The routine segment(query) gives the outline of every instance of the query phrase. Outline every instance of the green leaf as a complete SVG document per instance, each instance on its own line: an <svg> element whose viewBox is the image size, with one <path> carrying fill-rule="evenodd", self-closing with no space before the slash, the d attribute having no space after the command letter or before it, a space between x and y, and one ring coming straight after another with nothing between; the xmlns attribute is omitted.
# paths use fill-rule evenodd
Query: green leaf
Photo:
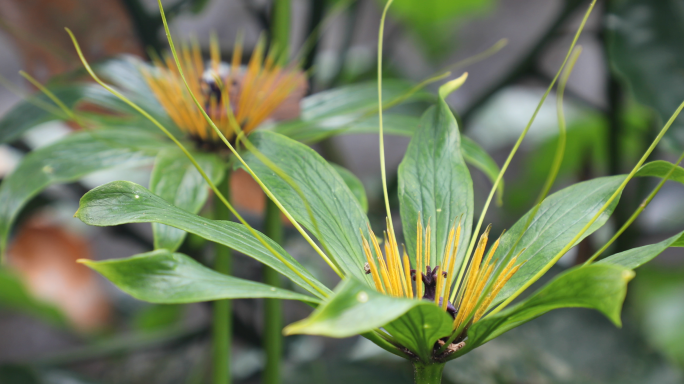
<svg viewBox="0 0 684 384"><path fill-rule="evenodd" d="M660 178L664 178L672 169L673 165L671 162L660 160L656 161L650 162L642 166L634 176L640 177L651 176ZM679 183L684 184L684 169L680 166L676 166L675 171L671 175L668 180L674 181Z"/></svg>
<svg viewBox="0 0 684 384"><path fill-rule="evenodd" d="M678 247L684 246L684 231L683 231L661 242L632 249L612 255L597 262L597 264L605 264L618 265L630 269L634 269L639 267L656 257L666 249L671 246Z"/></svg>
<svg viewBox="0 0 684 384"><path fill-rule="evenodd" d="M63 120L67 118L60 108L43 93L38 93L20 102L12 109L0 120L0 144L12 141L28 130L48 121ZM47 88L69 108L73 108L76 103L84 97L88 90L93 88L93 85L80 84L51 87ZM40 106L49 106L48 109Z"/></svg>
<svg viewBox="0 0 684 384"><path fill-rule="evenodd" d="M7 237L13 221L26 202L45 188L53 184L74 181L93 172L113 167L134 167L151 163L155 156L161 149L168 148L171 144L158 136L147 133L128 131L124 134L111 130L81 132L70 135L53 144L34 151L26 156L12 174L6 177L0 187L0 250L5 250Z"/></svg>
<svg viewBox="0 0 684 384"><path fill-rule="evenodd" d="M627 284L634 276L634 271L618 266L603 264L596 264L585 267L576 267L559 275L524 301L493 316L487 317L471 326L469 330L465 348L454 355L453 359L518 326L554 309L570 307L590 308L598 310L611 320L616 326L621 326L620 312L626 294Z"/></svg>
<svg viewBox="0 0 684 384"><path fill-rule="evenodd" d="M383 326L399 343L415 353L425 362L429 362L432 354L435 343L441 338L450 335L453 330L453 318L434 304L431 305L427 304L414 307L404 314L393 321Z"/></svg>
<svg viewBox="0 0 684 384"><path fill-rule="evenodd" d="M175 148L160 152L156 159L150 182L150 191L177 207L192 213L197 213L205 203L209 195L208 185L189 159L179 150ZM173 252L181 245L187 233L176 228L153 222L154 243L155 249L165 248ZM225 174L225 164L218 156L213 154L195 153L194 156L201 167L210 178L214 184L219 184Z"/></svg>
<svg viewBox="0 0 684 384"><path fill-rule="evenodd" d="M329 117L378 111L378 89L376 81L362 83L344 86L316 93L302 100L302 106L301 120L308 121ZM387 102L404 95L411 90L415 85L407 81L390 79L385 79L383 83L383 99ZM434 102L435 96L422 90L413 94L404 102L419 101Z"/></svg>
<svg viewBox="0 0 684 384"><path fill-rule="evenodd" d="M282 134L298 141L309 142L315 142L336 134L365 133L378 133L378 120L377 111L378 107L377 88L377 83L373 81L340 87L325 91L316 93L302 100L302 111L299 119L279 124L274 127L274 131ZM417 125L417 119L413 116L389 113L384 116L384 129L387 134L410 135ZM389 79L383 81L383 92L384 100L388 103L403 97L414 88L414 84L400 80ZM418 102L434 102L435 96L430 93L419 89L401 102L403 103Z"/></svg>
<svg viewBox="0 0 684 384"><path fill-rule="evenodd" d="M551 195L544 200L535 217L512 254L515 255L524 249L516 264L525 263L502 289L492 305L504 300L516 291L532 277L545 267L556 255L594 216L607 201L625 179L623 175L599 178L575 184ZM493 259L503 260L521 234L531 212L527 212L502 238ZM615 199L611 205L606 209L577 242L578 243L602 226L608 220L619 200Z"/></svg>
<svg viewBox="0 0 684 384"><path fill-rule="evenodd" d="M364 273L363 268L366 261L362 249L362 240L360 230L366 235L368 222L362 208L353 194L331 165L311 148L276 133L264 131L257 131L250 135L250 140L257 150L280 167L300 189L307 202L302 201L295 189L253 155L245 152L245 160L255 173L297 221L309 230L328 250L331 258L347 276L352 276L371 285L370 277ZM315 221L315 225L309 214L305 204L310 205Z"/></svg>
<svg viewBox="0 0 684 384"><path fill-rule="evenodd" d="M64 325L68 322L65 316L57 307L37 299L30 294L26 287L18 276L6 269L0 267L0 307L18 311L43 319L57 325Z"/></svg>
<svg viewBox="0 0 684 384"><path fill-rule="evenodd" d="M334 135L347 134L351 134L378 133L379 121L377 115L368 117L360 116L350 114L348 115L334 116L317 120L307 121L298 120L281 123L275 126L273 130L294 140L307 143L314 143ZM388 113L383 115L383 131L387 134L406 136L411 136L418 125L419 121L417 117L409 115L393 114Z"/></svg>
<svg viewBox="0 0 684 384"><path fill-rule="evenodd" d="M352 193L356 198L364 212L367 213L368 211L368 204L367 197L364 186L358 178L351 172L345 168L335 164L331 163L330 164L333 168L342 179L349 188Z"/></svg>
<svg viewBox="0 0 684 384"><path fill-rule="evenodd" d="M454 27L457 23L456 19L480 11L486 10L494 4L494 0L425 0L421 1L407 0L395 0L390 9L390 13L396 18L408 25L420 39L420 47L433 56L440 56L449 51L449 43L453 44ZM383 6L385 1L379 1Z"/></svg>
<svg viewBox="0 0 684 384"><path fill-rule="evenodd" d="M415 265L416 251L416 226L420 217L424 229L430 223L432 230L431 244L432 266L440 264L446 246L448 233L461 217L462 229L459 249L455 265L459 265L465 253L471 230L473 215L473 186L469 171L462 156L460 135L457 123L446 102L441 98L438 105L429 109L423 116L419 127L412 139L398 170L400 209L405 241L410 256Z"/></svg>
<svg viewBox="0 0 684 384"><path fill-rule="evenodd" d="M295 273L281 261L268 251L258 239L253 236L247 228L240 224L227 221L214 221L190 213L174 206L135 183L124 181L115 181L91 190L82 197L79 209L75 216L88 225L105 226L145 222L160 223L174 227L236 250L274 269L314 295L322 297L321 293L309 285L300 275L304 276L323 292L330 291L318 281L280 246L265 235L261 235L270 246L300 274Z"/></svg>
<svg viewBox="0 0 684 384"><path fill-rule="evenodd" d="M461 149L463 157L466 162L483 172L490 180L493 184L495 182L500 172L500 168L496 163L482 147L473 140L465 136L461 136ZM497 188L497 204L501 206L503 202L504 182L502 178Z"/></svg>
<svg viewBox="0 0 684 384"><path fill-rule="evenodd" d="M179 253L173 253L167 250L157 250L128 258L95 262L87 260L80 261L100 273L123 291L138 299L154 303L171 304L190 303L226 299L259 298L273 298L295 300L317 303L320 299L263 284L233 277L211 270L187 256Z"/></svg>
<svg viewBox="0 0 684 384"><path fill-rule="evenodd" d="M340 283L333 294L307 318L287 326L284 330L284 334L306 334L342 338L368 332L382 326L413 352L424 358L426 351L431 352L435 342L440 338L446 336L451 332L453 319L444 311L433 303L428 301L394 297L382 294L353 278L349 278Z"/></svg>
<svg viewBox="0 0 684 384"><path fill-rule="evenodd" d="M684 99L684 52L681 48L681 38L684 34L684 9L679 1L625 0L616 0L609 3L606 21L608 41L608 56L613 69L625 80L637 101L650 107L656 111L662 122L666 121ZM679 153L684 147L684 125L679 121L671 128L666 137L679 145Z"/></svg>

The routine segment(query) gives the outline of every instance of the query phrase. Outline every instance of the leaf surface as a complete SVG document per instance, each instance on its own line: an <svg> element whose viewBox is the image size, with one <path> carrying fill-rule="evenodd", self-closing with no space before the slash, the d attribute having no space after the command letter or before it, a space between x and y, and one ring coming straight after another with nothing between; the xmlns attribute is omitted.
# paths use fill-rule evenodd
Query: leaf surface
<svg viewBox="0 0 684 384"><path fill-rule="evenodd" d="M317 280L281 247L263 234L261 236L278 254L284 260L295 269L296 273L282 261L276 257L243 225L228 221L214 221L192 214L173 205L153 194L145 188L134 183L125 181L117 181L103 185L88 192L81 200L76 216L86 224L98 226L109 226L130 223L152 222L169 225L236 250L274 269L314 295L324 297L321 293L306 282L305 277L324 293L331 292Z"/></svg>
<svg viewBox="0 0 684 384"><path fill-rule="evenodd" d="M111 130L97 130L99 131L80 132L70 135L51 145L35 150L26 156L12 174L6 177L0 187L0 249L5 249L8 234L13 221L23 206L34 196L52 184L74 181L95 171L117 167L134 167L149 164L153 161L155 155L162 149L169 148L171 144L159 136L143 132L134 132L130 131L125 134Z"/></svg>
<svg viewBox="0 0 684 384"><path fill-rule="evenodd" d="M313 297L259 283L230 276L211 270L187 256L162 249L122 259L99 261L81 261L86 265L100 273L122 290L134 297L147 302L169 304L190 303L226 299L263 298L273 298L304 301L316 303L318 299Z"/></svg>
<svg viewBox="0 0 684 384"><path fill-rule="evenodd" d="M192 213L197 213L205 203L209 195L208 185L201 175L187 157L179 149L171 149L160 152L156 159L150 182L150 189L153 193L177 207ZM181 245L185 237L186 232L176 228L157 223L152 224L155 249L165 248L173 252ZM213 154L195 153L193 155L200 166L210 178L214 184L219 184L225 174L225 165L219 157Z"/></svg>

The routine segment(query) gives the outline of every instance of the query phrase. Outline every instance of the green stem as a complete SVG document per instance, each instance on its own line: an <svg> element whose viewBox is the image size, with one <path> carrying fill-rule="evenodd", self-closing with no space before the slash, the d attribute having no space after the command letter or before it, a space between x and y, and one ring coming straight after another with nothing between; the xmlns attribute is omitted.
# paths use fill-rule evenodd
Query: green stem
<svg viewBox="0 0 684 384"><path fill-rule="evenodd" d="M232 332L231 305L230 300L218 300L214 302L212 335L213 341L213 384L227 384L231 382L230 371L230 349ZM227 247L215 244L215 258L214 267L216 271L229 275L231 273L232 261L231 250ZM216 220L231 220L231 213L225 205L216 197L214 203ZM230 179L231 173L228 169L224 179L218 187L223 193L226 199L230 200Z"/></svg>
<svg viewBox="0 0 684 384"><path fill-rule="evenodd" d="M286 65L288 63L290 51L290 22L291 4L290 0L273 0L273 7L271 19L271 34L272 32L271 40L273 45L278 49L280 53L278 62L282 65Z"/></svg>
<svg viewBox="0 0 684 384"><path fill-rule="evenodd" d="M442 375L445 363L436 363L426 364L418 362L413 363L414 369L414 380L415 384L440 384L442 379Z"/></svg>
<svg viewBox="0 0 684 384"><path fill-rule="evenodd" d="M280 300L276 299L265 299L264 316L264 347L266 354L266 363L264 373L263 383L268 384L276 384L280 383L280 364L283 348L283 338L282 334L283 320L282 305ZM265 214L265 234L277 243L281 243L283 231L280 211L277 205L267 198L267 202ZM263 275L264 283L276 287L280 287L280 274L268 266L264 266Z"/></svg>

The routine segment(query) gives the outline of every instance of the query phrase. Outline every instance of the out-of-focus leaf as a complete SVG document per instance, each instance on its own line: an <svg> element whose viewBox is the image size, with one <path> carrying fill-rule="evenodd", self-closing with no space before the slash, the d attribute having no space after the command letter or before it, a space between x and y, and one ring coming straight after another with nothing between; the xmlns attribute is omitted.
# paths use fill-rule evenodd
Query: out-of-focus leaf
<svg viewBox="0 0 684 384"><path fill-rule="evenodd" d="M1 118L0 123L0 143L5 143L16 139L26 131L43 123L56 120L65 120L67 117L62 110L43 93L38 93L20 102L12 109ZM85 96L90 88L91 90L94 85L79 84L74 85L65 85L48 88L48 89L69 108L73 108L75 104ZM49 109L44 107L49 105Z"/></svg>
<svg viewBox="0 0 684 384"><path fill-rule="evenodd" d="M236 250L274 269L314 295L322 297L321 293L307 284L301 276L305 277L323 292L330 292L280 246L264 235L260 235L278 254L283 259L296 269L296 274L275 256L241 224L227 221L214 221L190 213L174 206L135 183L123 181L115 181L96 188L85 194L81 200L79 209L75 216L88 225L107 226L129 223L154 222L172 226Z"/></svg>
<svg viewBox="0 0 684 384"><path fill-rule="evenodd" d="M663 178L672 170L673 164L669 162L661 160L650 162L641 167L635 175L640 177L651 176L661 178ZM676 166L675 171L671 175L668 180L678 182L684 184L684 169L680 166Z"/></svg>
<svg viewBox="0 0 684 384"><path fill-rule="evenodd" d="M164 304L159 305L151 305L136 313L132 321L133 325L137 330L144 331L157 331L161 329L170 327L178 324L182 317L184 305Z"/></svg>
<svg viewBox="0 0 684 384"><path fill-rule="evenodd" d="M639 267L656 257L666 249L671 246L678 247L684 246L684 232L681 232L661 242L628 250L623 252L618 253L601 260L596 263L598 264L602 263L622 266L626 268L634 269Z"/></svg>
<svg viewBox="0 0 684 384"><path fill-rule="evenodd" d="M57 307L34 298L28 291L22 281L17 276L6 269L0 267L0 307L3 307L23 312L59 325L66 325L67 321L66 317Z"/></svg>
<svg viewBox="0 0 684 384"><path fill-rule="evenodd" d="M600 311L616 325L621 326L620 314L627 288L627 283L635 276L634 272L626 268L614 265L596 264L585 267L577 267L558 276L527 299L520 303L495 315L487 317L473 325L469 330L465 348L453 355L453 359L520 325L554 309L569 307L591 308Z"/></svg>
<svg viewBox="0 0 684 384"><path fill-rule="evenodd" d="M606 22L608 33L608 52L612 68L622 76L639 102L651 107L656 111L662 122L666 121L684 99L684 52L681 48L681 38L684 34L684 8L679 1L624 0L617 0L609 2L609 12ZM678 153L684 145L684 125L680 122L676 122L665 137L679 146Z"/></svg>
<svg viewBox="0 0 684 384"><path fill-rule="evenodd" d="M205 267L188 256L162 249L124 259L101 261L83 261L83 263L100 273L122 290L138 299L154 303L174 304L199 302L223 299L256 298L273 298L303 301L317 303L320 299L263 284L233 277L217 272Z"/></svg>
<svg viewBox="0 0 684 384"><path fill-rule="evenodd" d="M333 294L307 318L287 326L283 332L287 334L303 334L318 335L341 338L368 332L379 327L383 327L410 349L427 361L426 353L430 353L436 341L440 338L448 335L451 330L453 320L447 313L430 301L394 297L381 294L352 277L341 282Z"/></svg>
<svg viewBox="0 0 684 384"><path fill-rule="evenodd" d="M649 265L640 270L630 290L630 299L633 303L636 315L639 320L641 330L652 348L654 347L661 351L670 359L676 361L679 365L684 364L684 329L682 325L684 321L684 306L682 302L684 295L684 269L671 267L663 268Z"/></svg>
<svg viewBox="0 0 684 384"><path fill-rule="evenodd" d="M466 136L461 136L461 150L464 160L468 163L481 171L494 183L496 180L500 171L499 167L496 163L482 147L474 141ZM500 206L503 202L504 182L502 178L497 188L497 201Z"/></svg>
<svg viewBox="0 0 684 384"><path fill-rule="evenodd" d="M550 261L594 216L607 201L625 179L623 175L599 178L575 184L551 195L544 200L535 217L512 254L515 255L524 249L517 260L517 264L525 262L499 293L492 305L504 300L516 291L532 277L545 267ZM493 259L503 260L521 234L531 212L527 212L508 232L503 235ZM605 224L612 213L619 199L616 198L612 203L577 241L579 242Z"/></svg>
<svg viewBox="0 0 684 384"><path fill-rule="evenodd" d="M345 168L335 164L331 163L331 165L338 174L349 188L358 201L360 205L364 212L368 213L368 204L367 197L364 186L358 178L351 172Z"/></svg>
<svg viewBox="0 0 684 384"><path fill-rule="evenodd" d="M413 136L398 171L400 209L405 241L410 256L415 265L416 255L416 225L420 219L423 227L431 226L432 234L430 247L434 262L433 266L440 263L445 250L449 231L460 218L462 229L458 252L455 265L459 266L466 250L467 242L470 236L474 211L473 204L473 187L472 180L461 151L461 139L457 123L445 100L440 99L438 105L429 109L422 117L419 128Z"/></svg>
<svg viewBox="0 0 684 384"><path fill-rule="evenodd" d="M363 117L349 114L308 121L297 120L282 123L275 126L274 131L289 137L295 140L308 143L313 143L334 135L347 134L372 133L378 134L379 120L377 116ZM383 131L387 134L406 136L411 136L417 127L419 122L418 118L410 115L390 114L383 115Z"/></svg>
<svg viewBox="0 0 684 384"><path fill-rule="evenodd" d="M359 203L342 179L329 164L311 148L281 135L265 131L258 131L250 135L250 139L257 150L273 162L299 187L306 201L302 200L294 188L251 153L245 153L245 160L256 174L298 222L308 229L328 250L331 258L346 275L371 284L370 277L364 273L363 266L366 262L363 254L361 232L367 234L368 221ZM311 208L315 224L308 212L307 203Z"/></svg>
<svg viewBox="0 0 684 384"><path fill-rule="evenodd" d="M102 131L81 132L70 135L60 141L32 152L26 156L13 173L6 178L0 187L0 250L5 250L7 237L12 223L22 206L34 196L48 186L53 184L74 181L93 172L114 167L133 167L151 163L155 156L161 149L169 148L171 144L158 136L143 132L130 131L123 134L117 131L101 130Z"/></svg>
<svg viewBox="0 0 684 384"><path fill-rule="evenodd" d="M208 186L203 178L186 156L179 149L170 149L159 153L156 159L150 182L150 191L177 207L192 213L196 213L201 209L209 195ZM164 248L174 252L184 240L186 232L176 228L153 222L154 243L155 249ZM205 172L211 179L214 184L219 184L225 174L225 165L219 157L213 154L195 153L194 157Z"/></svg>
<svg viewBox="0 0 684 384"><path fill-rule="evenodd" d="M314 94L303 99L301 105L301 114L299 119L279 124L274 127L275 131L298 141L315 142L336 134L346 133L375 133L378 129L378 122L377 111L378 107L377 86L376 82L366 82L336 88ZM415 116L387 113L384 117L384 129L387 134L410 135L414 131L418 121ZM383 85L383 95L385 103L389 103L407 95L413 89L414 84L400 80L384 80ZM419 90L402 100L401 103L420 102L434 102L435 96L427 91Z"/></svg>
<svg viewBox="0 0 684 384"><path fill-rule="evenodd" d="M452 37L454 24L457 17L484 10L493 4L493 0L424 0L419 2L411 0L396 0L390 8L390 13L410 26L421 39L421 47L431 54L438 54L439 48L446 48L445 44ZM384 1L379 2L384 5Z"/></svg>
<svg viewBox="0 0 684 384"><path fill-rule="evenodd" d="M308 121L329 117L378 111L378 90L376 81L367 82L340 87L314 94L302 100L302 107L301 120ZM404 95L415 87L412 83L401 80L383 80L383 100L388 103L396 98ZM422 90L412 94L405 102L418 101L435 101L435 95Z"/></svg>

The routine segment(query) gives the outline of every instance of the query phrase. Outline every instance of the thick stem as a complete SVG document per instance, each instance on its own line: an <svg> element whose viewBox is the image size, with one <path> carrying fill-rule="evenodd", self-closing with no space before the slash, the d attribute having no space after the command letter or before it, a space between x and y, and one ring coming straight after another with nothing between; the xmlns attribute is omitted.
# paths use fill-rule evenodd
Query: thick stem
<svg viewBox="0 0 684 384"><path fill-rule="evenodd" d="M271 41L277 49L281 51L279 62L281 65L285 65L289 62L290 46L290 22L291 4L290 0L274 0L271 18Z"/></svg>
<svg viewBox="0 0 684 384"><path fill-rule="evenodd" d="M230 350L232 331L231 312L231 304L230 300L218 300L214 302L213 313L212 337L213 339L213 384L228 384L231 382L230 371ZM214 266L215 270L221 273L227 274L231 273L232 262L231 249L217 244L215 246L215 261ZM215 198L214 205L216 219L221 220L230 220L231 216L230 212L222 202ZM231 172L228 170L223 181L218 187L223 193L226 199L230 200L230 180Z"/></svg>
<svg viewBox="0 0 684 384"><path fill-rule="evenodd" d="M415 384L440 384L442 379L442 375L444 367L444 363L433 363L429 364L419 363L414 363L414 380Z"/></svg>
<svg viewBox="0 0 684 384"><path fill-rule="evenodd" d="M280 300L276 299L265 299L264 316L264 347L266 354L266 362L263 383L268 384L276 384L280 383L280 363L283 347L283 338L282 333L283 321L282 304ZM268 198L265 214L265 235L280 244L282 240L282 222L279 207ZM264 283L276 287L280 287L280 274L268 266L264 266L263 275Z"/></svg>

